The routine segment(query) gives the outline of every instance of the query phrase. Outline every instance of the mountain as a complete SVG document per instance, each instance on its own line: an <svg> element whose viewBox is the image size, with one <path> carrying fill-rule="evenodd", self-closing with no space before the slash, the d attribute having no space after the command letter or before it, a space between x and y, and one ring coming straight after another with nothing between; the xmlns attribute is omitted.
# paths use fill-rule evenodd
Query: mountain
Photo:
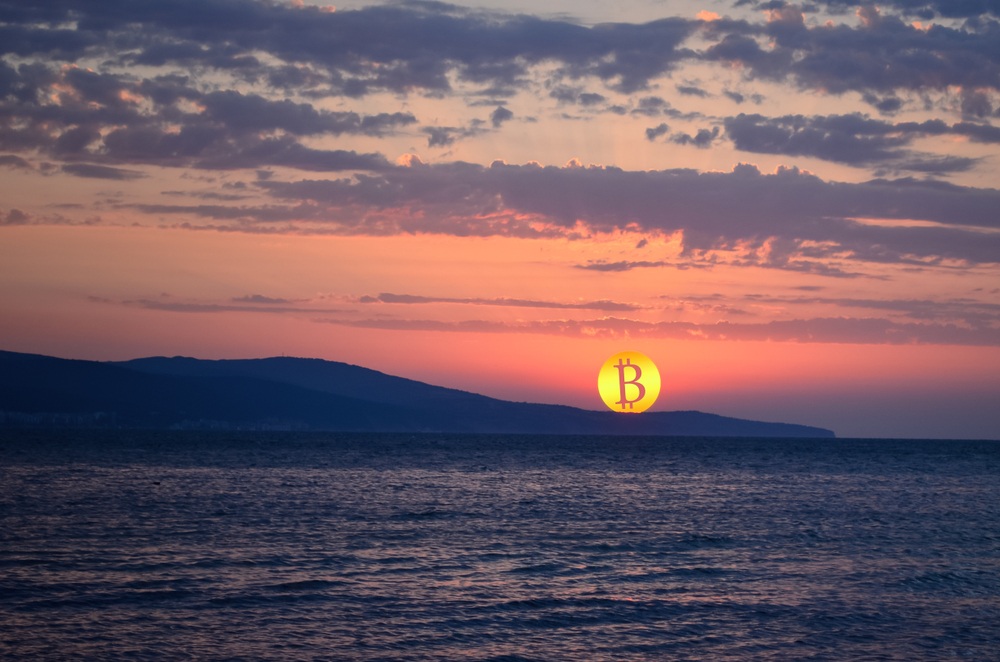
<svg viewBox="0 0 1000 662"><path fill-rule="evenodd" d="M121 362L95 362L0 351L0 426L88 426L154 428L297 429L359 431L669 435L684 436L833 437L832 431L809 426L744 420L694 411L648 412L635 416L564 406L511 402L398 377L353 365L316 359L276 358L237 360L204 360L182 357L154 357Z"/></svg>

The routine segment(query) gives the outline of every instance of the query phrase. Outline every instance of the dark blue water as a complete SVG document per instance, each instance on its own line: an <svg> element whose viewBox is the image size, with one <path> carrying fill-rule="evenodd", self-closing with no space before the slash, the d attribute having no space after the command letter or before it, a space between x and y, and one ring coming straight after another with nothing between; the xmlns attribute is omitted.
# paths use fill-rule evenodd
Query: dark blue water
<svg viewBox="0 0 1000 662"><path fill-rule="evenodd" d="M0 431L0 658L15 659L647 660L883 660L1000 659L1000 442L915 441L674 439L575 437L328 435Z"/></svg>

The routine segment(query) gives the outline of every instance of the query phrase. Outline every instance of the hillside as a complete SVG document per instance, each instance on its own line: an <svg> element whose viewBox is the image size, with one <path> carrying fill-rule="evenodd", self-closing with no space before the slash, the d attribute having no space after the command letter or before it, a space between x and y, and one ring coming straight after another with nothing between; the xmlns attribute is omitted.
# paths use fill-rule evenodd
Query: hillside
<svg viewBox="0 0 1000 662"><path fill-rule="evenodd" d="M0 426L82 426L159 428L292 429L360 431L599 434L777 437L833 437L833 432L817 427L745 420L694 411L649 412L639 415L627 415L562 406L511 402L398 377L357 366L317 359L281 358L212 361L181 357L154 357L122 362L93 362L0 351Z"/></svg>

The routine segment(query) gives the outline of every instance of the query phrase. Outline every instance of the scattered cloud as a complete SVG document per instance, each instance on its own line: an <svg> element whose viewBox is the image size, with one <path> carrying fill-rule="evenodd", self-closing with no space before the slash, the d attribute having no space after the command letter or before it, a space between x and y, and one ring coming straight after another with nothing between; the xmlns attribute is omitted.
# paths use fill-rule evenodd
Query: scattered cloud
<svg viewBox="0 0 1000 662"><path fill-rule="evenodd" d="M937 173L967 170L976 164L974 158L936 157L906 149L917 139L932 136L964 136L976 142L1000 144L1000 127L963 122L949 126L940 120L894 123L872 119L859 113L847 115L805 117L800 115L769 118L759 115L742 114L725 119L726 134L739 150L750 152L812 157L857 166L878 166Z"/></svg>
<svg viewBox="0 0 1000 662"><path fill-rule="evenodd" d="M764 322L723 322L704 324L689 322L649 322L619 318L606 318L591 320L555 320L520 322L473 320L455 322L421 319L365 319L361 320L321 319L325 323L382 330L507 333L529 333L575 337L630 338L672 338L690 340L823 343L885 345L920 344L940 344L986 346L1000 346L1000 328L968 328L953 324L939 323L906 323L877 318L859 318L838 317L783 320Z"/></svg>
<svg viewBox="0 0 1000 662"><path fill-rule="evenodd" d="M706 59L742 67L749 79L780 81L792 78L801 88L835 94L850 92L877 95L895 95L902 91L945 90L949 88L998 90L1000 62L991 46L1000 34L1000 21L984 17L997 12L987 1L926 3L895 0L893 8L922 14L973 18L961 27L934 26L925 30L895 15L884 15L867 3L827 0L824 4L833 8L857 7L858 25L824 22L810 27L804 20L802 10L794 5L754 3L769 10L771 20L765 24L730 21L717 21L705 24L706 35L715 42L702 53ZM761 45L765 38L770 45Z"/></svg>
<svg viewBox="0 0 1000 662"><path fill-rule="evenodd" d="M540 85L558 102L643 117L696 119L656 93L656 82L683 65L707 62L737 67L745 81L793 81L799 88L821 94L857 93L881 114L894 114L919 94L957 95L965 124L889 123L851 115L813 117L741 115L726 120L726 132L741 151L813 157L890 172L910 171L942 176L975 168L977 160L913 151L912 141L929 136L958 136L992 145L1000 141L994 121L1000 88L1000 21L990 0L956 2L895 0L879 11L857 0L830 0L804 5L750 2L768 13L765 23L702 14L700 19L667 18L639 24L605 23L587 26L565 19L471 9L438 2L386 3L332 12L311 5L244 0L207 0L196 10L163 0L131 5L53 4L5 11L0 66L0 132L1 166L28 168L27 153L54 160L73 176L124 179L142 176L130 168L147 165L201 169L288 168L314 172L379 171L387 164L382 155L318 147L309 139L345 136L387 137L420 125L430 147L445 147L483 132L485 121L454 127L404 111L363 113L350 108L353 101L379 93L438 96L456 93L458 85L487 92L531 93ZM715 128L673 134L674 143L706 148L716 141ZM515 116L499 95L485 96L497 104L487 120L496 129ZM816 7L858 14L831 23L804 20ZM966 18L963 24L920 27L904 16ZM674 84L679 97L707 98L715 95L699 83ZM760 95L727 90L721 93L736 103L762 102ZM656 126L645 133L651 141L663 135Z"/></svg>

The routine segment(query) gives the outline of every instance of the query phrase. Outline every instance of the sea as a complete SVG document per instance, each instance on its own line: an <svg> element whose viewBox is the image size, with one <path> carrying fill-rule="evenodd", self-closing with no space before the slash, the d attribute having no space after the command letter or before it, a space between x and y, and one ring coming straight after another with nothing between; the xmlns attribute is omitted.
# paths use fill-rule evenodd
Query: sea
<svg viewBox="0 0 1000 662"><path fill-rule="evenodd" d="M17 660L1000 660L1000 442L943 440L773 439L88 430L84 431L0 431L0 659Z"/></svg>

